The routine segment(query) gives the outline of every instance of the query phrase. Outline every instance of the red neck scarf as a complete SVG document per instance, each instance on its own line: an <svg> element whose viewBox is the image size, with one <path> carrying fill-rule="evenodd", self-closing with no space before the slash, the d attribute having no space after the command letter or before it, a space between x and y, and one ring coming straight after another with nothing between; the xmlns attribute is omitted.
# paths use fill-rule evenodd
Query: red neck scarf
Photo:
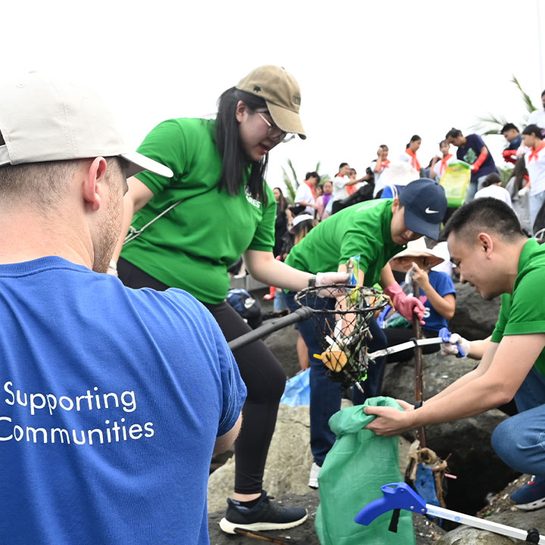
<svg viewBox="0 0 545 545"><path fill-rule="evenodd" d="M389 167L390 163L391 162L387 159L383 160L382 160L379 173L380 172L381 174L384 170L385 169Z"/></svg>
<svg viewBox="0 0 545 545"><path fill-rule="evenodd" d="M313 198L316 199L317 197L316 193L316 189L314 185L310 182L305 181L306 185L310 188Z"/></svg>
<svg viewBox="0 0 545 545"><path fill-rule="evenodd" d="M447 155L441 159L441 167L440 172L441 174L444 173L445 169L446 169L448 160L453 156L450 154L449 154Z"/></svg>
<svg viewBox="0 0 545 545"><path fill-rule="evenodd" d="M544 148L545 148L545 142L541 142L541 144L539 144L537 148L531 148L531 152L528 158L529 163L534 158L537 162L539 152Z"/></svg>
<svg viewBox="0 0 545 545"><path fill-rule="evenodd" d="M420 172L421 168L421 166L416 156L416 153L412 150L410 148L406 148L406 152L411 158L410 164L418 171Z"/></svg>

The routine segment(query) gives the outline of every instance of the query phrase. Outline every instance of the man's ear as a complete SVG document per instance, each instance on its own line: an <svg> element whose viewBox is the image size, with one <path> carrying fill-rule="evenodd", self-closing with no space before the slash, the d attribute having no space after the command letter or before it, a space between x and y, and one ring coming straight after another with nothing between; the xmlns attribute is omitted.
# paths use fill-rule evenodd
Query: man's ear
<svg viewBox="0 0 545 545"><path fill-rule="evenodd" d="M102 184L106 181L107 163L103 157L96 157L91 163L87 163L83 170L82 191L84 201L90 207L93 212L100 208L102 197Z"/></svg>
<svg viewBox="0 0 545 545"><path fill-rule="evenodd" d="M477 235L479 247L483 250L488 258L494 249L494 241L488 233L482 232Z"/></svg>

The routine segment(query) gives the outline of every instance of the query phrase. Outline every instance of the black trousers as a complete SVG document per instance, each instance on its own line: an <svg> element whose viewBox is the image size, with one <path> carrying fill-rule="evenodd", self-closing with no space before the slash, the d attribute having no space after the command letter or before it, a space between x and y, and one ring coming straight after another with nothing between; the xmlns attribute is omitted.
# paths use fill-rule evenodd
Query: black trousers
<svg viewBox="0 0 545 545"><path fill-rule="evenodd" d="M280 398L285 388L286 376L279 362L262 341L257 341L233 352L242 378L246 385L248 393L246 402L243 409L243 422L241 431L235 445L235 492L246 494L261 492L264 469L269 447L275 427ZM237 338L251 329L231 306L224 302L217 305L204 304L215 318L227 341ZM165 290L169 287L122 258L118 262L118 276L124 284L133 288L149 287L161 291Z"/></svg>

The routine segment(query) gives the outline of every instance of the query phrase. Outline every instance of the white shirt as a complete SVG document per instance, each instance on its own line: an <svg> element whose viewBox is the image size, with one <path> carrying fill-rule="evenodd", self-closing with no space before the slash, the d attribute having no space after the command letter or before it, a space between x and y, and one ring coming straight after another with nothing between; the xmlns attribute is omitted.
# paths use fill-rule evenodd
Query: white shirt
<svg viewBox="0 0 545 545"><path fill-rule="evenodd" d="M511 197L508 191L504 188L496 184L491 185L483 188L476 192L474 198L477 199L477 198L490 197L498 199L506 203L512 208L512 204Z"/></svg>
<svg viewBox="0 0 545 545"><path fill-rule="evenodd" d="M538 152L537 157L530 160L530 156L532 153L532 149L528 149L525 154L525 162L530 181L530 195L535 195L545 190L545 147Z"/></svg>
<svg viewBox="0 0 545 545"><path fill-rule="evenodd" d="M311 188L304 182L298 186L294 200L295 204L304 203L315 203ZM315 209L313 207L307 206L303 212L309 214L314 217L315 213Z"/></svg>
<svg viewBox="0 0 545 545"><path fill-rule="evenodd" d="M341 200L348 197L348 193L346 189L346 185L350 180L348 176L336 176L333 180L333 193L332 200L334 201Z"/></svg>

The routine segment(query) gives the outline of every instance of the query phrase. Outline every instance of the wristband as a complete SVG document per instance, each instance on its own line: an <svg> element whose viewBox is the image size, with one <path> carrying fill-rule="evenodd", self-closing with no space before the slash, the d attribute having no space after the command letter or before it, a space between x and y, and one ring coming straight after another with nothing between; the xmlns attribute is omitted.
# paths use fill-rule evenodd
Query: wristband
<svg viewBox="0 0 545 545"><path fill-rule="evenodd" d="M314 275L308 279L308 286L309 288L313 288L316 287L316 276Z"/></svg>

